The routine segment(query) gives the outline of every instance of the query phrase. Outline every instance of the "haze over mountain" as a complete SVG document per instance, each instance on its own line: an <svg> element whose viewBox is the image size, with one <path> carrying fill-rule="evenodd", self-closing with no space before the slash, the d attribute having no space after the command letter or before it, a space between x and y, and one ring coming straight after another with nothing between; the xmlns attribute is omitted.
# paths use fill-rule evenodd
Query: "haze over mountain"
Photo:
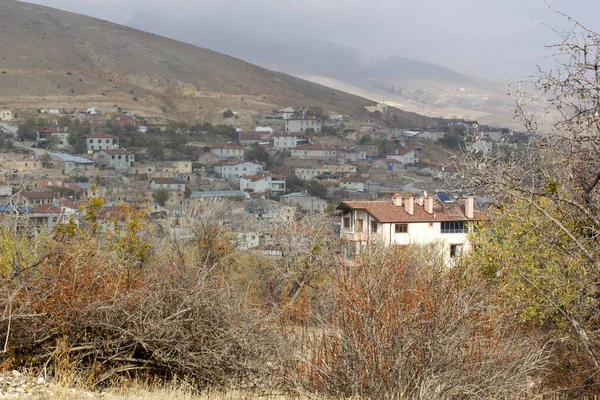
<svg viewBox="0 0 600 400"><path fill-rule="evenodd" d="M222 111L224 107L248 114L283 106L319 106L328 111L355 115L366 114L364 107L374 102L283 74L267 70L229 56L126 27L84 16L36 5L9 0L3 0L0 4L0 102L16 108L79 108L96 105L118 105L147 115L162 116L165 112L170 116L193 120ZM399 112L406 123L427 120L421 116Z"/></svg>

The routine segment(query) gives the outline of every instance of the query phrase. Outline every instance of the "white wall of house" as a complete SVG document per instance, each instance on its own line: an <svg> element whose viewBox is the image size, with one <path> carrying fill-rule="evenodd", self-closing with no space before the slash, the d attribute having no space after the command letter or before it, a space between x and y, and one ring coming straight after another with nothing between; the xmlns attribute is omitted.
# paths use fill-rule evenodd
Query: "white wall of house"
<svg viewBox="0 0 600 400"><path fill-rule="evenodd" d="M243 148L239 148L235 147L237 148L212 148L210 149L210 153L214 155L223 159L228 158L243 158L243 157L245 153L245 149Z"/></svg>
<svg viewBox="0 0 600 400"><path fill-rule="evenodd" d="M321 125L322 127L321 121L314 119L297 119L291 118L285 120L285 132L304 132L308 129L312 128L317 133L321 132Z"/></svg>
<svg viewBox="0 0 600 400"><path fill-rule="evenodd" d="M340 183L340 187L345 189L347 190L361 192L365 190L365 182L347 182L341 181Z"/></svg>
<svg viewBox="0 0 600 400"><path fill-rule="evenodd" d="M308 144L308 139L305 135L299 136L295 135L277 135L273 136L274 144L274 148L279 149L290 149L302 144Z"/></svg>
<svg viewBox="0 0 600 400"><path fill-rule="evenodd" d="M421 245L438 244L446 262L469 248L467 233L463 232L458 232L442 233L442 227L443 221L411 222L403 222L385 223L381 224L367 212L363 210L354 210L342 215L341 226L341 236L351 240L363 243L367 243L368 241L379 240L388 245L401 245L405 246L413 244ZM396 224L406 225L406 232L396 233ZM345 218L350 218L350 226L346 226ZM377 226L377 230L373 231L373 221ZM362 220L362 230L358 229L360 225L359 220Z"/></svg>
<svg viewBox="0 0 600 400"><path fill-rule="evenodd" d="M96 151L104 149L119 149L119 138L86 138L88 151Z"/></svg>
<svg viewBox="0 0 600 400"><path fill-rule="evenodd" d="M398 161L403 164L414 164L418 161L418 157L415 150L413 150L403 155L393 154L388 154L387 157L389 159L393 159Z"/></svg>
<svg viewBox="0 0 600 400"><path fill-rule="evenodd" d="M311 180L315 179L319 176L327 173L330 172L328 169L320 169L304 168L296 168L295 171L295 175L299 178L303 180Z"/></svg>
<svg viewBox="0 0 600 400"><path fill-rule="evenodd" d="M245 162L233 165L227 164L222 165L218 165L214 167L214 171L221 177L226 179L232 182L238 182L241 176L261 174L263 171L263 166L259 164L247 161L249 162Z"/></svg>
<svg viewBox="0 0 600 400"><path fill-rule="evenodd" d="M182 183L175 183L163 184L157 183L153 180L152 179L150 186L152 190L157 190L176 191L180 191L184 192L185 190L185 185L182 181Z"/></svg>
<svg viewBox="0 0 600 400"><path fill-rule="evenodd" d="M277 178L273 179L269 174L261 179L256 180L250 179L246 179L243 177L240 178L240 190L251 189L255 192L264 193L268 192L285 193L285 179L279 179Z"/></svg>
<svg viewBox="0 0 600 400"><path fill-rule="evenodd" d="M318 159L333 159L337 158L337 150L333 149L304 150L300 149L291 149L291 157L295 158Z"/></svg>

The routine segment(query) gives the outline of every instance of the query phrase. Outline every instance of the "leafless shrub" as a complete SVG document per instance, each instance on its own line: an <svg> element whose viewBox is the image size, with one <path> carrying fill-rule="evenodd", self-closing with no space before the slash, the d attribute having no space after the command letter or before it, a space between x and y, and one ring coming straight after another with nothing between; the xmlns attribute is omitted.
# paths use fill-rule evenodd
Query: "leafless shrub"
<svg viewBox="0 0 600 400"><path fill-rule="evenodd" d="M326 321L321 332L305 330L300 341L304 346L299 350L297 363L292 365L288 375L291 385L302 391L306 390L336 396L356 396L368 398L515 398L529 393L528 377L539 373L544 363L544 351L540 343L517 330L495 305L486 300L486 293L481 286L464 286L464 270L458 267L452 270L425 263L407 253L374 248L369 253L356 259L349 274L341 273L334 285L334 310L330 320Z"/></svg>

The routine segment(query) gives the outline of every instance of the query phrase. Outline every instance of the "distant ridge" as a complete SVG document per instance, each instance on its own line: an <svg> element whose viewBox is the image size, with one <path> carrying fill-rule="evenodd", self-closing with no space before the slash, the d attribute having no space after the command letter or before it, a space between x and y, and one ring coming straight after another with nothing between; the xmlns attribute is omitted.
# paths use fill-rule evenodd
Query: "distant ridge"
<svg viewBox="0 0 600 400"><path fill-rule="evenodd" d="M151 116L174 118L198 119L227 107L249 113L284 106L321 106L324 110L356 116L368 116L365 106L374 105L372 101L284 74L268 70L216 52L104 21L42 6L10 0L2 0L0 9L0 104L17 108L71 108L98 105L117 105ZM429 119L415 114L398 111L396 122L410 126L428 123Z"/></svg>

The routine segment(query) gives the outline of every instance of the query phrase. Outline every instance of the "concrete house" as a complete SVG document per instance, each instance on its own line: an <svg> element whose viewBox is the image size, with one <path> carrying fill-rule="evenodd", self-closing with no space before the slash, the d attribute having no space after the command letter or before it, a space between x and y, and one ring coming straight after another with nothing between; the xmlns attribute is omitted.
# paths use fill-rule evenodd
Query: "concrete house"
<svg viewBox="0 0 600 400"><path fill-rule="evenodd" d="M474 198L468 198L452 205L444 205L435 202L432 196L425 198L421 197L416 199L409 195L405 198L396 193L391 200L375 201L350 201L341 203L337 209L342 211L340 236L346 243L343 254L348 258L352 258L355 254L362 252L369 242L378 241L390 245L407 246L413 244L421 245L438 244L445 261L450 262L460 256L462 252L468 250L469 244L467 236L472 222L484 219L485 215L475 211Z"/></svg>
<svg viewBox="0 0 600 400"><path fill-rule="evenodd" d="M286 204L299 206L303 211L312 212L317 212L322 213L328 205L327 201L322 199L318 197L311 196L310 194L306 193L295 192L281 196L281 203Z"/></svg>
<svg viewBox="0 0 600 400"><path fill-rule="evenodd" d="M216 157L221 159L243 158L246 150L245 148L239 145L235 144L231 144L224 144L214 145L210 146L210 153Z"/></svg>
<svg viewBox="0 0 600 400"><path fill-rule="evenodd" d="M219 177L224 178L231 182L238 182L241 176L248 175L255 175L262 174L263 170L263 166L260 164L248 161L223 160L214 164L214 171Z"/></svg>
<svg viewBox="0 0 600 400"><path fill-rule="evenodd" d="M355 161L363 160L367 157L366 152L362 150L358 150L351 148L350 149L346 148L338 147L337 150L337 156L338 160L343 160L357 162Z"/></svg>
<svg viewBox="0 0 600 400"><path fill-rule="evenodd" d="M254 192L263 193L277 193L284 194L286 189L285 176L283 175L249 175L240 177L240 190L245 190L250 189Z"/></svg>
<svg viewBox="0 0 600 400"><path fill-rule="evenodd" d="M113 135L101 133L93 133L86 138L88 152L93 152L105 149L119 149L119 137Z"/></svg>
<svg viewBox="0 0 600 400"><path fill-rule="evenodd" d="M302 145L291 149L291 157L295 158L316 159L326 159L330 160L337 159L337 155L338 153L337 149L331 146L315 144L310 145Z"/></svg>
<svg viewBox="0 0 600 400"><path fill-rule="evenodd" d="M133 164L135 160L134 154L124 149L107 149L105 150L101 150L94 154L94 158L96 162L100 168L113 168L116 170L128 170Z"/></svg>
<svg viewBox="0 0 600 400"><path fill-rule="evenodd" d="M69 135L68 128L64 128L64 129L57 125L58 126L53 126L47 127L40 129L37 133L37 141L47 141L52 137L57 138L57 147L62 148L66 148L70 147L68 141Z"/></svg>
<svg viewBox="0 0 600 400"><path fill-rule="evenodd" d="M419 149L411 148L400 148L391 153L388 153L386 158L399 161L402 165L411 165L419 162L419 158L418 155Z"/></svg>
<svg viewBox="0 0 600 400"><path fill-rule="evenodd" d="M291 117L285 120L285 132L304 132L308 129L312 128L316 134L321 132L322 123L319 119L312 117L304 117L298 116L296 117Z"/></svg>
<svg viewBox="0 0 600 400"><path fill-rule="evenodd" d="M176 178L152 178L150 182L150 186L151 190L181 191L184 192L186 183L182 179Z"/></svg>
<svg viewBox="0 0 600 400"><path fill-rule="evenodd" d="M52 160L56 162L59 166L64 174L73 174L77 171L85 172L86 171L95 171L95 165L94 161L81 157L71 155L63 153L49 153Z"/></svg>
<svg viewBox="0 0 600 400"><path fill-rule="evenodd" d="M303 145L309 144L311 139L309 135L303 132L285 132L272 135L274 148L282 150L290 149L298 146Z"/></svg>
<svg viewBox="0 0 600 400"><path fill-rule="evenodd" d="M59 196L52 192L20 192L15 195L15 204L27 207L35 208L40 206L57 204L59 201Z"/></svg>
<svg viewBox="0 0 600 400"><path fill-rule="evenodd" d="M365 178L354 178L346 177L348 178L343 178L340 182L340 187L345 189L347 190L359 192L365 192L367 180L369 179Z"/></svg>

